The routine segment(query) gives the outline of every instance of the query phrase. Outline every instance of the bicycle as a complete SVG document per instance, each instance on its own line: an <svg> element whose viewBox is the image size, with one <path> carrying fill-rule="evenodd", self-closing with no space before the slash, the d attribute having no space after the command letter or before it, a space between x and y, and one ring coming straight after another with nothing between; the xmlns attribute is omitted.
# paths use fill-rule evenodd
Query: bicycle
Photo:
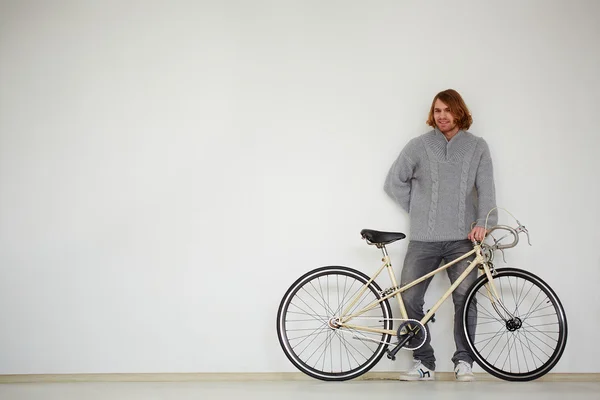
<svg viewBox="0 0 600 400"><path fill-rule="evenodd" d="M491 228L485 238L493 238L494 244L473 241L473 250L404 286L398 286L386 246L406 237L403 233L363 229L360 234L367 243L381 249L383 264L372 277L352 268L341 266L329 266L317 268L304 274L291 285L281 300L277 316L277 332L280 344L287 357L296 368L314 378L327 381L341 381L353 379L369 371L386 354L389 359L394 360L399 349L414 350L422 346L427 338L426 324L434 321L435 312L471 271L478 267L478 277L468 290L460 315L463 327L462 332L474 360L486 371L497 378L510 381L528 381L537 379L550 371L562 356L567 341L567 320L562 304L552 288L537 276L525 270L514 268L494 268L493 261L495 252L514 247L519 243L519 233L525 233L530 246L529 231L516 219L518 226L497 225ZM408 319L401 293L472 255L476 256L464 272L420 321ZM385 268L389 272L392 287L382 290L375 280ZM396 298L402 318L393 318L389 299ZM497 239L491 234L496 231L507 231L506 235ZM514 240L508 244L499 243L510 234ZM393 329L394 321L400 321L397 328Z"/></svg>

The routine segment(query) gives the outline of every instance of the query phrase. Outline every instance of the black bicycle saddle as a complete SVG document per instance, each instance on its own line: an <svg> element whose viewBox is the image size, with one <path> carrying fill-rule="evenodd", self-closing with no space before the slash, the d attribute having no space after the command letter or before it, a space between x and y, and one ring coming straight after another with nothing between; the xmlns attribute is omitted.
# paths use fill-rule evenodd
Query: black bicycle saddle
<svg viewBox="0 0 600 400"><path fill-rule="evenodd" d="M367 229L363 229L361 232L361 236L365 239L372 243L377 244L383 245L391 243L405 238L406 236L405 234L398 232L385 232Z"/></svg>

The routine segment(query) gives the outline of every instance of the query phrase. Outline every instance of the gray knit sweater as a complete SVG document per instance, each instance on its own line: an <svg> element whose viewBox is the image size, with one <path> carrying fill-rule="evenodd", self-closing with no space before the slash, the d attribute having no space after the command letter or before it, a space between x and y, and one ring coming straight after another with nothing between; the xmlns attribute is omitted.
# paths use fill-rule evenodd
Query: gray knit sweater
<svg viewBox="0 0 600 400"><path fill-rule="evenodd" d="M465 131L459 131L449 142L439 130L435 129L409 141L389 170L384 186L385 192L410 214L410 239L417 241L449 241L466 239L473 222L478 226L484 226L487 213L495 206L495 190L492 161L487 143L483 139ZM497 223L497 211L491 212L487 224L488 229Z"/></svg>

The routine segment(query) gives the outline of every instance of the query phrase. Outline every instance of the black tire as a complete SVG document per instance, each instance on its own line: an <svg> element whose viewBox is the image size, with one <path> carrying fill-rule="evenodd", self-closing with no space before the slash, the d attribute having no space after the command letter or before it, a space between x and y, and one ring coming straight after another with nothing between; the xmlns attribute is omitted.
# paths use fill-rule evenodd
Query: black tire
<svg viewBox="0 0 600 400"><path fill-rule="evenodd" d="M493 279L494 285L504 305L512 314L513 319L500 307L494 308L487 294L487 278L484 274L476 280L468 291L462 311L463 335L476 362L486 371L497 378L509 381L529 381L537 379L549 372L561 358L566 345L568 327L565 311L557 295L542 279L527 271L511 268L497 269Z"/></svg>
<svg viewBox="0 0 600 400"><path fill-rule="evenodd" d="M346 306L370 278L361 272L347 267L337 266L317 268L307 273L294 282L285 294L280 304L277 319L277 332L280 344L285 354L295 367L304 373L314 378L327 381L341 381L353 379L367 372L381 359L391 339L391 335L378 333L360 332L347 328L331 328L329 321ZM375 326L384 329L392 329L393 323L389 301L385 300L364 315L373 319L360 321L360 315L354 325ZM373 281L352 310L357 310L381 298L381 288ZM353 338L353 336L367 337L384 343L379 343Z"/></svg>

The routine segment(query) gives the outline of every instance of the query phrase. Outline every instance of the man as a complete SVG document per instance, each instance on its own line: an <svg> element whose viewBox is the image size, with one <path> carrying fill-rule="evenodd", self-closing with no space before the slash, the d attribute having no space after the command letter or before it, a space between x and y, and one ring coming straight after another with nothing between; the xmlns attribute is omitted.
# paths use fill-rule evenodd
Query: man
<svg viewBox="0 0 600 400"><path fill-rule="evenodd" d="M447 263L473 249L472 241L483 241L486 235L485 222L488 212L495 207L495 191L492 162L488 145L484 140L467 131L473 122L467 107L459 93L451 89L439 93L434 97L427 122L434 129L409 141L389 170L384 187L385 192L410 214L410 239L401 276L402 286L438 268L442 262ZM455 366L455 376L458 381L474 381L471 367L473 362L462 334L459 312L468 288L477 277L476 269L453 292L454 311L454 337L456 349L452 360ZM434 380L435 360L428 327L427 339L424 345L412 353L416 363L413 368L400 376L400 380ZM424 317L424 297L431 278L405 291L402 295L409 318L420 320ZM460 262L446 270L452 284L472 261L472 257ZM488 218L488 227L495 225L497 218L494 213Z"/></svg>

